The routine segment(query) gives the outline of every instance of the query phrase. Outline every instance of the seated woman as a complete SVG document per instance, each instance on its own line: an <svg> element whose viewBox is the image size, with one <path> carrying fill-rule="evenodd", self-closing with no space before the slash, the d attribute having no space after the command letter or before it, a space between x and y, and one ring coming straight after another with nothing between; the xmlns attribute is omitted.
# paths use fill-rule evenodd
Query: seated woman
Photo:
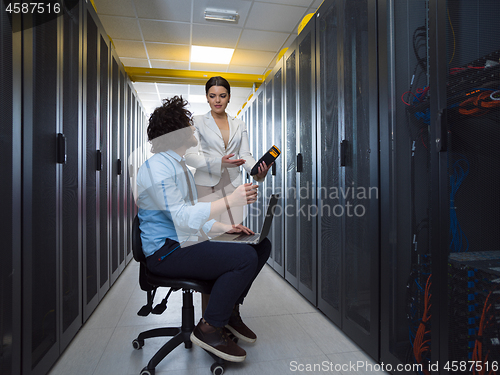
<svg viewBox="0 0 500 375"><path fill-rule="evenodd" d="M198 202L193 176L186 167L183 156L188 148L198 144L191 123L191 114L185 107L188 103L178 96L164 101L163 105L155 109L149 120L147 131L154 155L145 162L138 171L137 182L139 217L143 250L147 259L147 267L152 273L173 278L189 278L203 280L215 280L210 300L202 318L191 335L192 342L226 360L238 362L246 358L246 351L227 337L227 329L243 341L254 342L257 336L242 321L239 309L253 282L270 255L271 245L267 239L256 245L213 243L207 240L207 236L224 232L253 234L251 230L240 224L231 225L213 220L229 207L240 207L255 202L258 188L250 183L238 186L227 198L211 202ZM199 241L200 236L205 240Z"/></svg>

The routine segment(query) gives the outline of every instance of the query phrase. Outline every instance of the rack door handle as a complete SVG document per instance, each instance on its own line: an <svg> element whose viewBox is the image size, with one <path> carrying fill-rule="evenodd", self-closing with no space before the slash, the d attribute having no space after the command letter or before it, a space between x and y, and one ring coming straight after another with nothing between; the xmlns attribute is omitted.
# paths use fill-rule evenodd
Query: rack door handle
<svg viewBox="0 0 500 375"><path fill-rule="evenodd" d="M271 169L271 173L274 177L276 174L276 163L273 163L272 168L271 166L272 171Z"/></svg>
<svg viewBox="0 0 500 375"><path fill-rule="evenodd" d="M348 149L348 141L346 140L342 140L340 146L340 166L346 166L347 155Z"/></svg>
<svg viewBox="0 0 500 375"><path fill-rule="evenodd" d="M121 159L118 159L117 162L117 175L121 175L122 173L122 163Z"/></svg>
<svg viewBox="0 0 500 375"><path fill-rule="evenodd" d="M300 173L303 171L303 157L301 153L300 153L298 154L297 155L297 172Z"/></svg>
<svg viewBox="0 0 500 375"><path fill-rule="evenodd" d="M96 150L96 169L97 171L101 171L103 167L102 162L102 152L100 150Z"/></svg>
<svg viewBox="0 0 500 375"><path fill-rule="evenodd" d="M64 134L60 133L57 134L56 147L56 162L60 164L65 164L67 159L66 140L66 138Z"/></svg>

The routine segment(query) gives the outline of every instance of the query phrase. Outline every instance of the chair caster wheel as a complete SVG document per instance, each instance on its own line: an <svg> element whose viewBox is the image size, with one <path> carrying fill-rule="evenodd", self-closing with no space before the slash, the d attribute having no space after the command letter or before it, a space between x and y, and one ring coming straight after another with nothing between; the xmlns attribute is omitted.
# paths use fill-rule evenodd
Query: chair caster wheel
<svg viewBox="0 0 500 375"><path fill-rule="evenodd" d="M133 348L137 350L142 349L142 348L144 345L144 340L134 339L132 342L132 344Z"/></svg>
<svg viewBox="0 0 500 375"><path fill-rule="evenodd" d="M214 363L213 363L211 367L211 371L213 375L221 375L223 374L225 370L225 366L222 364L220 364L216 362Z"/></svg>
<svg viewBox="0 0 500 375"><path fill-rule="evenodd" d="M140 375L155 375L155 369L147 369L146 367L142 369Z"/></svg>

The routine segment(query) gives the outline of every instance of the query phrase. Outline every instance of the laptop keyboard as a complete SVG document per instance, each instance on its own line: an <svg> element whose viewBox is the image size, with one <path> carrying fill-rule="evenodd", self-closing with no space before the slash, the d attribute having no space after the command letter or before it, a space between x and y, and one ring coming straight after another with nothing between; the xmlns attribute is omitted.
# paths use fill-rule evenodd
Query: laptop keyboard
<svg viewBox="0 0 500 375"><path fill-rule="evenodd" d="M256 233L252 235L242 234L234 238L236 239L233 240L238 241L248 241L250 242L259 239L260 235L260 233Z"/></svg>

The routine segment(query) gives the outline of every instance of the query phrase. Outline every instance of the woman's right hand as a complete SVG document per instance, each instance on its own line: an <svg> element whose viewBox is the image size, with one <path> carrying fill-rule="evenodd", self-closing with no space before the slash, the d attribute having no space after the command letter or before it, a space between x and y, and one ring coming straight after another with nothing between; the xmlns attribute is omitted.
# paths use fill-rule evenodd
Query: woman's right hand
<svg viewBox="0 0 500 375"><path fill-rule="evenodd" d="M233 168L238 167L244 164L247 161L244 159L229 159L235 155L234 153L230 154L229 154L222 157L222 167L225 168Z"/></svg>
<svg viewBox="0 0 500 375"><path fill-rule="evenodd" d="M237 187L235 191L230 195L228 197L230 206L242 206L253 203L257 200L257 195L258 185L254 185L251 183L246 183Z"/></svg>

